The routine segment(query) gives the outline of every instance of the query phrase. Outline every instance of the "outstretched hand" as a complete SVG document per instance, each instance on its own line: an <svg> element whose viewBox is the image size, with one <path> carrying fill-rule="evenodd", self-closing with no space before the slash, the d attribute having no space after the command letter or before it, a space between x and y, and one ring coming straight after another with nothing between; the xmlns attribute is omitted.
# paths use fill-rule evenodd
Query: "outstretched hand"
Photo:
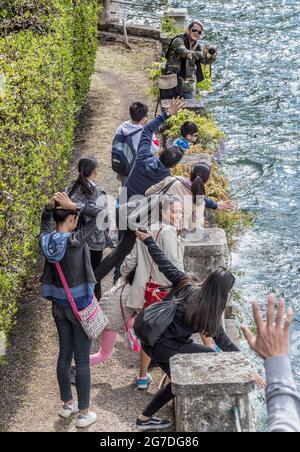
<svg viewBox="0 0 300 452"><path fill-rule="evenodd" d="M173 100L169 108L169 112L171 116L176 115L185 107L185 101L179 97L177 99L173 99Z"/></svg>
<svg viewBox="0 0 300 452"><path fill-rule="evenodd" d="M226 201L220 201L218 204L218 210L221 211L226 212L230 212L236 209L237 207L236 203L230 200Z"/></svg>
<svg viewBox="0 0 300 452"><path fill-rule="evenodd" d="M267 320L265 323L262 319L259 306L257 302L253 302L253 311L254 317L257 327L257 336L253 335L247 327L243 326L242 329L251 349L258 354L261 358L266 359L277 356L284 356L288 355L289 345L289 329L293 319L293 312L291 308L287 309L286 317L283 322L284 316L285 301L282 297L278 303L278 310L276 319L274 323L276 298L274 294L268 296L267 316Z"/></svg>

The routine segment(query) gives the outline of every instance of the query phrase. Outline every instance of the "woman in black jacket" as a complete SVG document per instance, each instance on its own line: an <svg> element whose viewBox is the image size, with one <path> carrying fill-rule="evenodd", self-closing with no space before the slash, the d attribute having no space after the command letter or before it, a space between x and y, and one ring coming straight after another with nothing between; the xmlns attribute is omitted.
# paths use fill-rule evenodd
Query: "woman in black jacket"
<svg viewBox="0 0 300 452"><path fill-rule="evenodd" d="M235 278L229 271L222 267L210 275L201 285L196 283L184 273L178 270L165 256L156 244L152 236L143 232L137 232L137 237L146 245L151 256L159 269L174 286L169 297L179 301L173 321L158 342L153 347L142 344L144 350L170 378L170 358L178 354L208 353L213 351L212 349L193 342L192 335L198 333L207 337L212 337L219 348L225 352L238 352L239 350L231 341L221 326L221 320L227 304L230 292L234 286ZM174 398L170 383L156 394L136 423L137 427L144 431L154 429L165 429L170 427L171 423L154 416L161 408Z"/></svg>

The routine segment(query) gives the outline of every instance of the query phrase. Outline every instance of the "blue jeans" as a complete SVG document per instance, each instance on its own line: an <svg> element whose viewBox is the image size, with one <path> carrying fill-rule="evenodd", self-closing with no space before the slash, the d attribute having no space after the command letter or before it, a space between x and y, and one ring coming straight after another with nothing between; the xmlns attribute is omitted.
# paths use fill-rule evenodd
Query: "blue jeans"
<svg viewBox="0 0 300 452"><path fill-rule="evenodd" d="M91 342L85 333L70 307L61 307L53 302L52 311L53 315L58 331L60 348L57 366L57 375L62 402L67 402L72 400L71 379L71 367L73 356L75 361L76 371L76 386L78 401L78 406L80 410L85 410L89 408L90 402L90 387L91 383L90 370L90 363L89 359L91 348Z"/></svg>

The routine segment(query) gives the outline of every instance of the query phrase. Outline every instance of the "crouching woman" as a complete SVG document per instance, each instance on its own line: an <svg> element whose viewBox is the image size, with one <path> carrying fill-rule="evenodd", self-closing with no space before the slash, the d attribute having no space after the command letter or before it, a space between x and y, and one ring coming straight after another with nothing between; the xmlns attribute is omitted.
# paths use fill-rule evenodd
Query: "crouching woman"
<svg viewBox="0 0 300 452"><path fill-rule="evenodd" d="M149 252L159 269L172 284L173 288L169 297L178 303L173 321L167 328L157 343L152 346L142 344L144 350L170 378L170 359L177 354L188 354L213 352L213 349L193 342L192 335L198 333L208 338L212 337L219 348L225 352L236 352L240 350L233 344L221 326L221 320L228 301L230 292L234 286L235 278L229 271L222 267L213 273L201 284L196 283L184 273L180 271L169 261L158 247L151 235L141 232L137 232L137 236L147 247ZM136 423L137 428L144 431L155 429L165 429L171 426L170 422L156 417L156 413L165 405L174 398L170 383L157 393L138 419Z"/></svg>

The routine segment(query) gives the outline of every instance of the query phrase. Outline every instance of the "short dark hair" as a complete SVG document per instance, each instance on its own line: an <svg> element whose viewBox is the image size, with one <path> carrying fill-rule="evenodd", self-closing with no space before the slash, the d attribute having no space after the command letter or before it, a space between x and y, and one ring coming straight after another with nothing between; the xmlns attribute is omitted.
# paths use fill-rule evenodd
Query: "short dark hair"
<svg viewBox="0 0 300 452"><path fill-rule="evenodd" d="M140 102L135 102L131 104L130 109L130 116L133 122L139 122L144 118L148 116L149 109L147 105Z"/></svg>
<svg viewBox="0 0 300 452"><path fill-rule="evenodd" d="M53 211L53 218L57 225L58 224L62 224L66 221L69 216L74 216L78 217L79 216L79 212L75 210L71 210L59 209L55 208Z"/></svg>
<svg viewBox="0 0 300 452"><path fill-rule="evenodd" d="M193 122L189 121L185 121L181 127L181 134L185 139L187 136L188 135L193 135L197 133L198 133L199 129L197 125Z"/></svg>
<svg viewBox="0 0 300 452"><path fill-rule="evenodd" d="M188 29L190 30L196 25L200 26L203 32L204 28L204 25L198 20L194 20L189 24Z"/></svg>
<svg viewBox="0 0 300 452"><path fill-rule="evenodd" d="M184 155L184 150L180 147L176 145L170 145L172 146L167 146L167 148L161 153L160 158L161 163L167 168L172 168L176 166L182 159Z"/></svg>

